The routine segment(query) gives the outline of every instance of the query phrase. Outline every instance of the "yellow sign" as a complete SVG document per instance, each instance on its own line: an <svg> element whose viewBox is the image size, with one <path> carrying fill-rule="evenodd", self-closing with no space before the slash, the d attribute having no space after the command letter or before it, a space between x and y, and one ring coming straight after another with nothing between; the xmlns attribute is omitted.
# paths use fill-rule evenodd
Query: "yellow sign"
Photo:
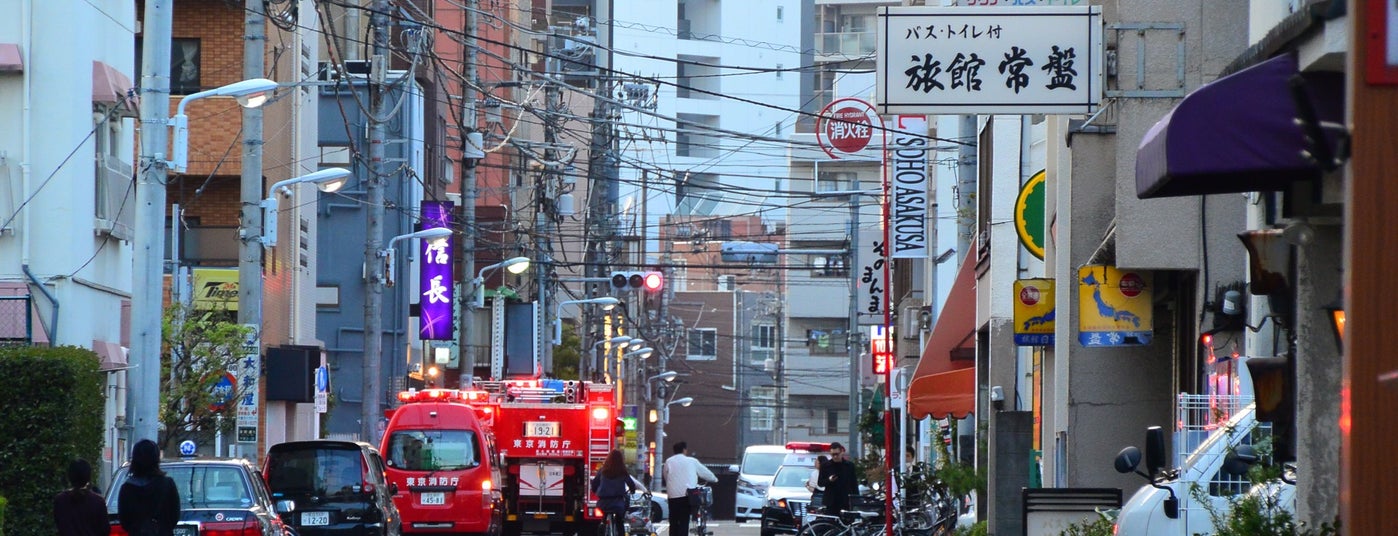
<svg viewBox="0 0 1398 536"><path fill-rule="evenodd" d="M193 270L193 309L198 310L221 310L234 311L238 310L238 296L239 286L237 269L197 268Z"/></svg>
<svg viewBox="0 0 1398 536"><path fill-rule="evenodd" d="M1037 258L1043 259L1045 254L1046 235L1045 230L1046 190L1045 182L1046 176L1046 171L1042 170L1032 176L1022 187L1016 200L1014 213L1016 230L1022 245Z"/></svg>
<svg viewBox="0 0 1398 536"><path fill-rule="evenodd" d="M1079 343L1089 347L1129 346L1149 344L1153 333L1152 312L1152 275L1147 272L1127 271L1104 265L1086 265L1078 270L1079 322Z"/></svg>
<svg viewBox="0 0 1398 536"><path fill-rule="evenodd" d="M1054 344L1055 321L1055 306L1054 283L1053 279L1023 279L1015 281L1013 287L1015 295L1014 306L1014 341L1017 346L1050 346Z"/></svg>

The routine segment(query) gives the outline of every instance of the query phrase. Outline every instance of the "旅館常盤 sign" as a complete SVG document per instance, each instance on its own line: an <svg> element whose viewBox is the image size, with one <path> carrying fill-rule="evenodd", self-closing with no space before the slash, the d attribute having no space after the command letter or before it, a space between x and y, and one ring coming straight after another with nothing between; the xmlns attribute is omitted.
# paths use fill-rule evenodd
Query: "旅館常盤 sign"
<svg viewBox="0 0 1398 536"><path fill-rule="evenodd" d="M1102 94L1103 30L1100 6L1023 7L889 7L878 10L876 93L880 114L992 114L1091 113L1099 107Z"/></svg>
<svg viewBox="0 0 1398 536"><path fill-rule="evenodd" d="M419 240L421 258L419 299L420 307L419 325L421 340L450 340L455 338L453 311L454 285L452 247L450 237ZM422 205L422 229L450 228L451 215L453 206L452 202L424 201Z"/></svg>
<svg viewBox="0 0 1398 536"><path fill-rule="evenodd" d="M1085 265L1078 270L1079 324L1079 343L1088 347L1129 346L1150 344L1153 332L1153 320L1152 279L1150 273L1118 269L1114 266L1098 265Z"/></svg>

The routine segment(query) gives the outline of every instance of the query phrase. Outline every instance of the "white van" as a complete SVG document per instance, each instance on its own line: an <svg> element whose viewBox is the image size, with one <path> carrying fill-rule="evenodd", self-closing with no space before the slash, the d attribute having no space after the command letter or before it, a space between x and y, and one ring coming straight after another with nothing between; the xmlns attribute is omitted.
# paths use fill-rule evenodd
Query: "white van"
<svg viewBox="0 0 1398 536"><path fill-rule="evenodd" d="M829 450L829 443L791 442L785 445L754 445L746 447L739 467L735 501L736 509L735 519L739 522L750 520L760 520L765 502L765 495L777 470L784 465L801 465L813 467L816 457Z"/></svg>

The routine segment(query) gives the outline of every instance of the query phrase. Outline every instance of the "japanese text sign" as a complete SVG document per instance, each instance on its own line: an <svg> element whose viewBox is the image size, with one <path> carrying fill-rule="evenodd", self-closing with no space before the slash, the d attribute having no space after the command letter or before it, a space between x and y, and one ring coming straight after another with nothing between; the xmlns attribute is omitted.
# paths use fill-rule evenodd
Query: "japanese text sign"
<svg viewBox="0 0 1398 536"><path fill-rule="evenodd" d="M1105 265L1085 265L1078 270L1079 326L1079 342L1087 347L1133 346L1150 344L1153 332L1153 307L1151 274L1147 272L1128 271Z"/></svg>
<svg viewBox="0 0 1398 536"><path fill-rule="evenodd" d="M887 261L887 252L883 230L876 228L864 228L859 231L857 244L855 269L857 273L853 274L857 281L857 287L855 307L860 325L883 325L885 321L885 295L889 283L885 279L885 265Z"/></svg>
<svg viewBox="0 0 1398 536"><path fill-rule="evenodd" d="M420 270L420 297L419 334L421 340L451 340L455 338L453 318L453 292L454 288L452 247L451 240L447 238L420 240L421 265ZM452 202L422 201L422 229L450 228L451 215L453 206Z"/></svg>
<svg viewBox="0 0 1398 536"><path fill-rule="evenodd" d="M884 128L882 119L868 102L855 98L841 98L833 101L826 105L818 116L816 130L817 140L823 150L833 159L839 159L842 155L849 156L856 155L865 150L874 138L876 131Z"/></svg>
<svg viewBox="0 0 1398 536"><path fill-rule="evenodd" d="M1100 6L1034 7L890 7L879 9L876 79L878 108L882 114L990 114L1091 113L1099 107L1102 93L1103 31Z"/></svg>
<svg viewBox="0 0 1398 536"><path fill-rule="evenodd" d="M1014 336L1015 344L1021 346L1052 346L1054 341L1056 309L1053 279L1021 279L1015 281L1013 285L1015 296L1013 304Z"/></svg>

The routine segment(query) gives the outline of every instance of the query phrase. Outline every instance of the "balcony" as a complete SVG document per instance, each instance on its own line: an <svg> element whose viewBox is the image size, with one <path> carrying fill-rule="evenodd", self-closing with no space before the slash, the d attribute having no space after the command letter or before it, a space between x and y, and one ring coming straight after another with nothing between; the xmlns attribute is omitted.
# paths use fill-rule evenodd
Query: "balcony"
<svg viewBox="0 0 1398 536"><path fill-rule="evenodd" d="M111 155L104 155L97 160L96 173L94 231L99 235L107 235L123 241L129 240L133 237L135 206L135 192L131 165L126 163Z"/></svg>
<svg viewBox="0 0 1398 536"><path fill-rule="evenodd" d="M828 32L816 34L817 52L821 60L845 59L872 56L876 50L877 34L871 31L863 32Z"/></svg>

